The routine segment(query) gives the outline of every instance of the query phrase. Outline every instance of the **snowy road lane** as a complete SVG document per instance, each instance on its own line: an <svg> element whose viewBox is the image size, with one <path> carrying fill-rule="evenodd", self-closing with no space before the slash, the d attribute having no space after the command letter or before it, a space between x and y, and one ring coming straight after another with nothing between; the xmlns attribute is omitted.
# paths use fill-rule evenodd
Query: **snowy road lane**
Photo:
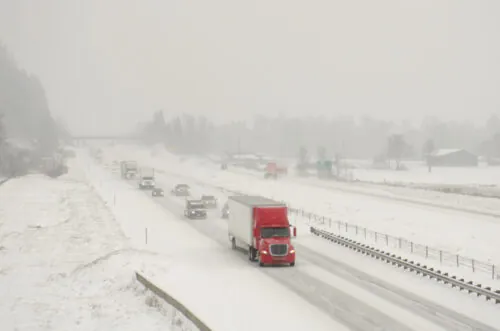
<svg viewBox="0 0 500 331"><path fill-rule="evenodd" d="M160 199L153 199L150 194L142 194L139 190L98 167L88 166L88 173L93 185L110 207L126 235L134 247L160 253L164 256L165 263L157 265L146 261L139 270L159 286L184 304L215 331L244 331L285 329L291 331L302 331L308 329L326 331L334 330L343 331L347 329L275 280L261 273L257 268L250 266L236 254L210 237L202 234L178 217L179 212L173 212L158 203ZM149 230L146 243L144 229Z"/></svg>
<svg viewBox="0 0 500 331"><path fill-rule="evenodd" d="M476 330L495 330L486 326L471 322L465 324L458 322L435 318L428 310L416 315L413 311L403 309L387 300L372 295L369 302L365 301L367 294L365 290L360 297L353 296L352 287L362 292L358 284L351 285L351 291L345 292L346 288L338 285L338 279L332 281L332 274L319 280L318 273L329 273L333 270L324 271L323 264L318 262L318 258L314 253L304 254L301 249L296 268L261 268L262 272L278 281L303 298L352 330L470 330L469 325L477 325ZM230 249L227 237L227 227L225 221L217 217L218 210L213 210L208 220L185 220L201 233L215 240L223 247ZM167 197L163 199L156 199L157 202L175 214L182 215L183 209L183 201L176 198ZM162 187L169 187L176 183L172 180L156 180ZM248 263L246 255L234 253Z"/></svg>
<svg viewBox="0 0 500 331"><path fill-rule="evenodd" d="M298 257L296 269L300 269L300 277L296 276L288 286L294 291L299 293L303 290L298 283L306 284L310 292L300 294L305 295L317 305L339 320L344 320L349 309L343 309L344 315L339 318L339 310L331 309L333 307L350 307L345 301L339 304L344 298L335 291L338 287L344 291L351 285L348 297L352 300L352 293L356 292L365 299L370 296L369 301L363 299L362 306L367 306L366 302L372 302L374 307L381 308L404 321L410 321L415 330L431 330L430 326L425 324L439 325L446 330L485 330L493 331L497 329L444 307L431 301L395 286L386 281L369 275L360 270L341 262L332 259L295 241ZM208 220L199 220L191 222L197 229L228 247L226 222L216 216ZM199 180L191 180L186 183L191 184L195 196L202 193L215 195L220 199L227 196L220 192L219 188L211 187L205 182L201 188ZM168 198L160 202L168 208L177 209L182 213L182 203ZM160 177L168 184L165 188L174 185L178 179L163 173ZM262 269L271 276L283 276L283 268ZM369 315L373 319L373 312L362 311L354 304L353 309L358 311L357 319L362 319ZM332 304L328 298L332 299L336 304ZM347 250L346 255L352 253ZM247 257L242 255L243 260ZM377 300L381 298L385 300Z"/></svg>

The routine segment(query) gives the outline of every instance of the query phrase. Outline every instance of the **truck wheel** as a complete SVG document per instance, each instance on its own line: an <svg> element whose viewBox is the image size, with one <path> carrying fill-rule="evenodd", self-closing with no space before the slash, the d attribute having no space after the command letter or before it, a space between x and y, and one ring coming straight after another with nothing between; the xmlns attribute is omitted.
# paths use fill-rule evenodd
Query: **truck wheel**
<svg viewBox="0 0 500 331"><path fill-rule="evenodd" d="M294 267L295 266L295 262L291 262L293 263L290 263L290 267Z"/></svg>
<svg viewBox="0 0 500 331"><path fill-rule="evenodd" d="M255 251L253 247L249 247L248 254L248 255L250 261L255 261Z"/></svg>
<svg viewBox="0 0 500 331"><path fill-rule="evenodd" d="M259 261L259 266L262 267L264 267L264 263L260 262Z"/></svg>
<svg viewBox="0 0 500 331"><path fill-rule="evenodd" d="M234 237L231 241L231 247L234 251L237 247L236 246L235 239Z"/></svg>

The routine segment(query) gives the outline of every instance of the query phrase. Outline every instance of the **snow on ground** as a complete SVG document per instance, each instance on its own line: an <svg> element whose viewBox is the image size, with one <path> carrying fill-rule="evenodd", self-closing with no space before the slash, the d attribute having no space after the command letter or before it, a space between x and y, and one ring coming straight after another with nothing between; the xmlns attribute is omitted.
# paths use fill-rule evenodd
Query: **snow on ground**
<svg viewBox="0 0 500 331"><path fill-rule="evenodd" d="M479 167L433 167L430 174L426 165L422 163L406 162L402 162L410 169L406 171L382 170L372 169L354 169L353 174L355 178L364 181L381 182L404 183L434 184L465 185L484 185L489 186L494 185L496 186L500 185L500 167L494 167L481 164Z"/></svg>
<svg viewBox="0 0 500 331"><path fill-rule="evenodd" d="M145 263L140 267L140 271L162 288L179 300L215 331L273 330L278 329L302 331L306 329L317 330L344 330L346 329L274 279L266 276L254 265L249 265L245 258L234 252L228 246L222 246L214 240L201 234L190 226L178 215L174 215L167 211L152 198L102 168L92 165L93 162L82 153L79 157L90 181L109 206L120 223L125 234L136 249L155 252L169 261L167 266L156 263Z"/></svg>
<svg viewBox="0 0 500 331"><path fill-rule="evenodd" d="M70 167L70 173L57 179L53 179L40 175L31 175L11 180L0 187L0 291L2 298L0 302L0 318L3 330L137 330L143 328L150 330L169 330L170 320L164 307L154 303L154 297L146 293L133 278L134 264L138 265L149 256L128 248L127 241L106 206L90 187L82 181L81 173Z"/></svg>
<svg viewBox="0 0 500 331"><path fill-rule="evenodd" d="M303 209L341 221L397 237L405 238L413 242L433 247L452 253L495 264L500 264L500 243L497 235L500 231L500 223L497 218L463 213L392 201L386 198L376 198L301 184L291 180L266 181L261 178L222 171L209 162L181 160L157 147L149 150L127 146L116 146L113 150L113 154L124 159L133 159L148 162L157 169L184 174L210 184L287 201L293 207ZM457 273L464 269L458 269Z"/></svg>
<svg viewBox="0 0 500 331"><path fill-rule="evenodd" d="M298 265L294 268L314 278L318 278L336 288L340 288L364 302L375 307L383 307L384 311L407 322L414 321L414 327L423 322L410 315L402 308L406 305L400 301L401 306L391 304L380 291L394 285L401 290L388 289L399 295L411 295L418 292L419 298L414 298L411 302L419 302L419 306L424 305L429 309L433 309L439 315L439 308L429 308L434 305L450 307L455 311L463 315L480 320L495 327L500 327L500 321L496 318L498 306L491 302L484 302L484 298L477 298L464 292L454 291L441 284L420 278L414 274L394 267L318 238L309 233L308 220L292 214L290 221L298 226L298 237L293 239L297 249L297 257ZM197 184L191 180L181 179L173 175L159 174L157 178L157 183L165 187L173 186L181 181L190 184L192 196L197 197L203 194L211 194L215 196L222 202L226 200L229 193L224 193L213 187ZM219 232L223 238L227 232L227 222L217 217L220 211L216 209L208 213L216 216L200 224L209 223L213 237ZM323 256L331 258L335 263L330 266L334 271L325 266ZM175 199L180 210L183 206L182 200ZM315 260L311 260L311 253L306 253L305 249L311 250ZM367 283L352 280L369 279ZM409 306L412 313L415 307ZM422 330L430 328L419 326ZM406 292L411 294L401 294Z"/></svg>

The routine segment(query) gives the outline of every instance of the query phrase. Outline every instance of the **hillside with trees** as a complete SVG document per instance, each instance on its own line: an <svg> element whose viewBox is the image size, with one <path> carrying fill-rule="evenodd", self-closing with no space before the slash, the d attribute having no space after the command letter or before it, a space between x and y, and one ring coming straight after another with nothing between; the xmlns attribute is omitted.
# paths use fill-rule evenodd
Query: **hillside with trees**
<svg viewBox="0 0 500 331"><path fill-rule="evenodd" d="M37 77L22 70L10 54L5 46L0 45L0 171L5 172L12 171L12 168L19 169L20 165L13 158L19 154L19 150L28 150L40 157L51 155L57 147L59 130L50 113L47 100L43 86Z"/></svg>
<svg viewBox="0 0 500 331"><path fill-rule="evenodd" d="M419 126L405 122L398 123L366 116L362 118L342 117L294 117L280 116L276 117L258 116L251 122L234 121L229 123L216 125L207 118L184 114L166 119L161 111L157 111L151 121L142 126L139 134L149 143L162 143L172 152L189 154L254 153L268 154L278 157L297 157L300 150L300 158L306 159L309 151L312 157L332 159L338 156L344 158L378 159L383 162L393 160L396 165L392 168L399 169L401 160L425 160L427 155L438 149L462 148L485 157L500 157L500 121L494 114L482 125L475 125L469 122L443 121L436 118L425 118Z"/></svg>

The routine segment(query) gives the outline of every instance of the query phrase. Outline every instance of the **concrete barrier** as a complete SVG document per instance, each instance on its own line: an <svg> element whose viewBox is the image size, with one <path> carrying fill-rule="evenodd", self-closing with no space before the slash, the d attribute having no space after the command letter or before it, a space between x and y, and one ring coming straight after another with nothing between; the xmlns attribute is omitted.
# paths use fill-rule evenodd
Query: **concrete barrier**
<svg viewBox="0 0 500 331"><path fill-rule="evenodd" d="M172 306L180 312L200 330L198 331L213 331L204 323L193 313L181 303L151 282L142 275L136 272L136 279L143 285L152 292Z"/></svg>

